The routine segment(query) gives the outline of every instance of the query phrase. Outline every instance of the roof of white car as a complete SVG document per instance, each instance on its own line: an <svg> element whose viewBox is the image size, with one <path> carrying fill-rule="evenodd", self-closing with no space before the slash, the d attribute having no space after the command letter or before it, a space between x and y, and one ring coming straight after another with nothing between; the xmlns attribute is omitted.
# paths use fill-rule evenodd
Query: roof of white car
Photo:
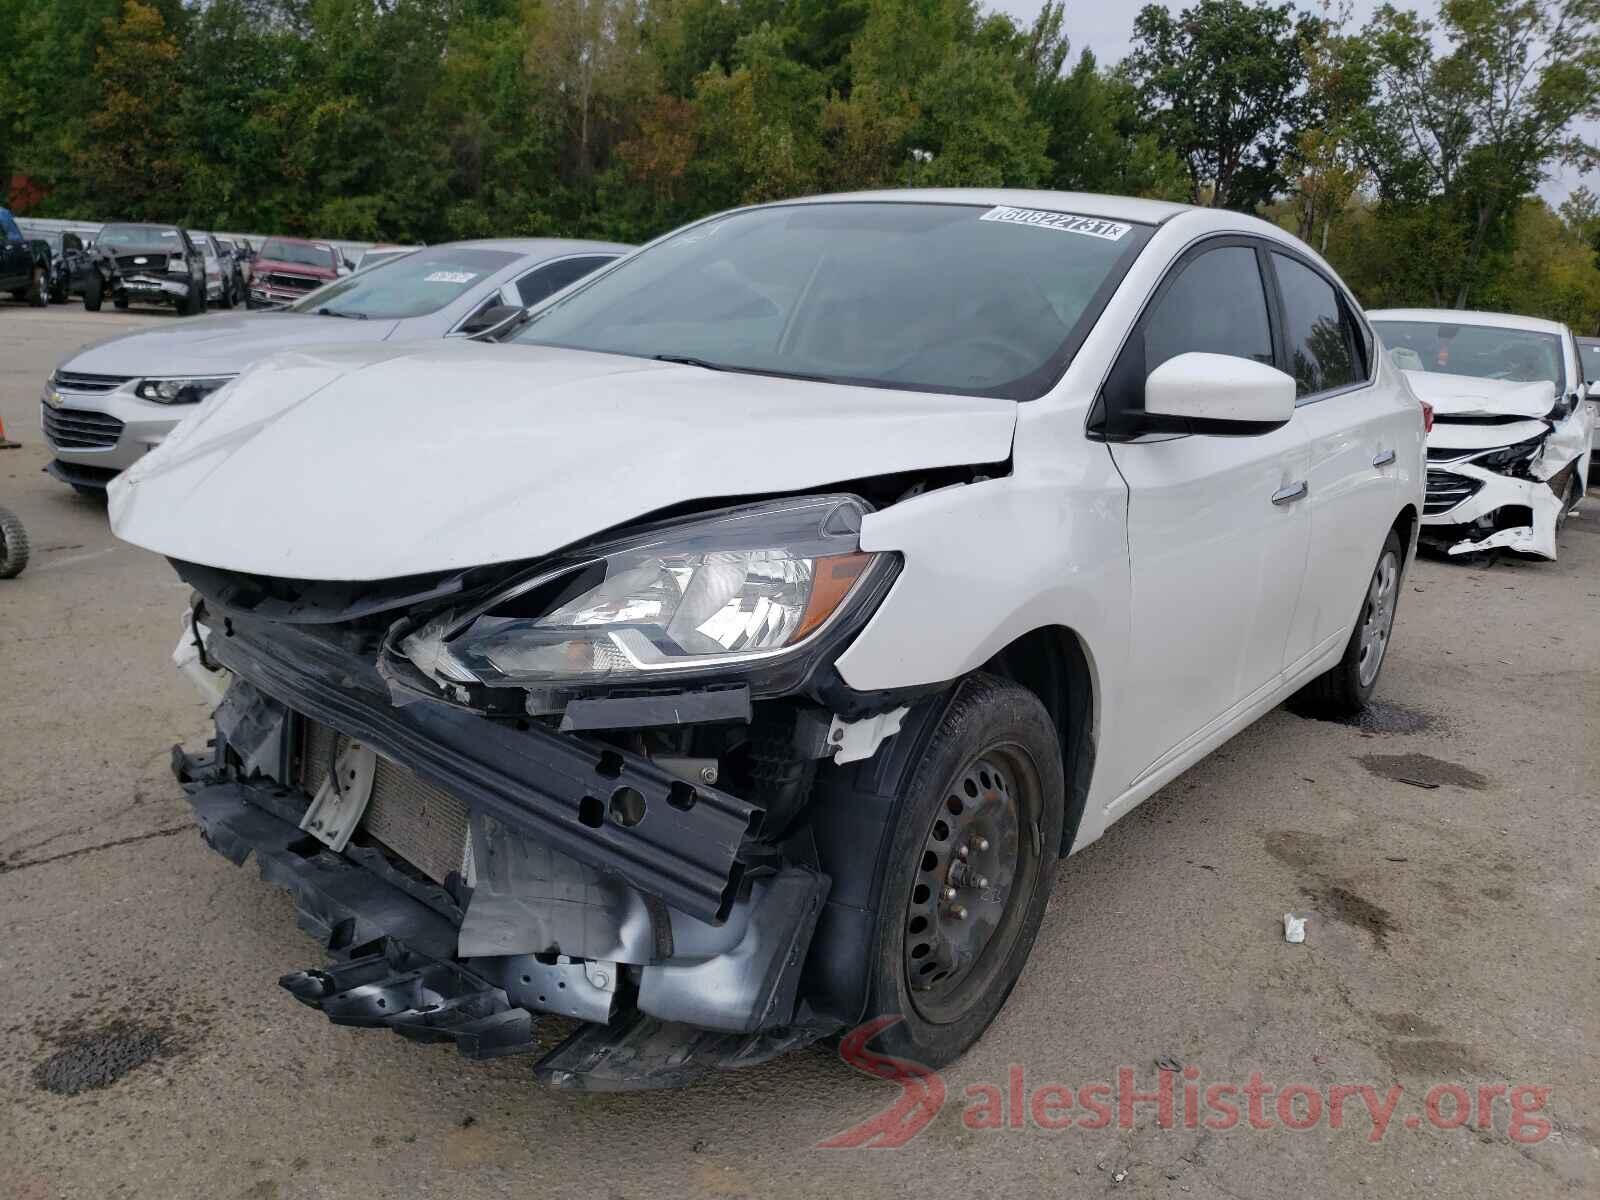
<svg viewBox="0 0 1600 1200"><path fill-rule="evenodd" d="M820 203L846 201L920 202L1019 207L1071 212L1081 215L1155 224L1188 211L1222 211L1197 209L1192 206L1162 201L1099 194L1023 189L986 188L924 188L920 189L891 189L821 195L773 202L775 206L796 203ZM1235 213L1225 214L1246 223L1255 219Z"/></svg>
<svg viewBox="0 0 1600 1200"><path fill-rule="evenodd" d="M1561 322L1520 315L1469 310L1434 308L1396 308L1379 310L1369 310L1365 313L1369 321L1386 321L1470 325L1515 329L1559 335L1567 329Z"/></svg>

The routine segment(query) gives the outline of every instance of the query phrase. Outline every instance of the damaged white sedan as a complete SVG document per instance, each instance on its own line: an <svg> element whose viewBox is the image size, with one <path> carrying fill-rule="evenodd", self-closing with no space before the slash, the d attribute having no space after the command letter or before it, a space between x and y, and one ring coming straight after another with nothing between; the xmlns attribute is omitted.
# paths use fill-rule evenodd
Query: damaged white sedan
<svg viewBox="0 0 1600 1200"><path fill-rule="evenodd" d="M1454 310L1409 309L1376 311L1369 315L1395 363L1404 369L1411 387L1434 411L1428 438L1428 482L1421 540L1453 556L1487 553L1501 548L1555 560L1559 532L1586 492L1595 418L1575 338L1564 324L1535 318Z"/></svg>
<svg viewBox="0 0 1600 1200"><path fill-rule="evenodd" d="M707 218L619 261L545 308L510 343L315 347L252 366L110 487L115 532L170 559L195 592L186 660L231 679L208 751L173 758L208 843L287 889L330 960L281 980L294 997L342 1024L382 1027L481 1057L539 1050L536 1077L569 1088L657 1087L748 1064L876 1018L877 1046L928 1066L949 1062L982 1034L1016 983L1043 917L1056 863L1286 697L1348 713L1377 687L1424 498L1423 411L1328 264L1277 227L1237 213L1099 196L971 190L886 193L775 204ZM544 1023L576 1018L560 1041Z"/></svg>

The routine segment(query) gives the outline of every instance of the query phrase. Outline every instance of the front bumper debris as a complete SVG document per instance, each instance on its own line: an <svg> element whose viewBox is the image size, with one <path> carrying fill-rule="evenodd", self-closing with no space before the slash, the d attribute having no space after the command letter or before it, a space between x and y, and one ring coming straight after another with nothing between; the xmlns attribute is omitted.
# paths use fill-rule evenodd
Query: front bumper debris
<svg viewBox="0 0 1600 1200"><path fill-rule="evenodd" d="M455 954L459 910L447 890L419 884L370 849L338 854L303 834L294 822L297 800L281 786L209 782L219 767L174 749L173 770L184 783L206 842L239 866L254 854L263 878L291 892L300 927L322 942L332 960L324 966L287 974L278 982L302 1003L321 1011L335 1024L391 1030L414 1041L451 1043L470 1060L538 1051L550 1042L539 1025L547 1016L526 1006L535 990L571 991L575 1000L562 1015L586 1021L535 1064L535 1077L550 1086L598 1091L683 1086L716 1071L752 1066L838 1030L838 1023L816 1019L806 1010L790 1021L801 964L826 884L807 889L813 906L787 928L782 948L756 989L769 1018L781 1009L785 1021L740 1031L719 1031L667 1019L619 1003L616 980L599 977L592 964L544 961L547 956L496 956L462 959ZM586 1010L576 991L585 985L605 999L603 1008ZM709 983L736 983L727 968Z"/></svg>
<svg viewBox="0 0 1600 1200"><path fill-rule="evenodd" d="M235 619L230 636L213 636L208 647L213 659L293 711L346 734L520 834L604 872L703 921L725 921L749 864L742 855L763 814L754 804L707 785L689 785L643 757L532 726L519 731L439 701L407 696L405 707L394 707L388 688L369 659L288 626L273 625L270 639L250 637L252 622ZM615 809L639 804L648 819L629 824L610 818Z"/></svg>
<svg viewBox="0 0 1600 1200"><path fill-rule="evenodd" d="M1547 429L1531 458L1507 472L1490 469L1483 460L1498 448L1473 445L1470 439L1449 440L1458 428L1447 419L1436 425L1427 475L1427 495L1420 533L1423 540L1454 557L1504 548L1552 560L1557 558L1557 531L1570 493L1580 502L1586 490L1592 417L1587 405L1579 405L1561 421L1535 423ZM1453 456L1448 448L1455 444L1461 447ZM1576 477L1576 492L1569 492ZM1436 458L1434 444L1440 444Z"/></svg>

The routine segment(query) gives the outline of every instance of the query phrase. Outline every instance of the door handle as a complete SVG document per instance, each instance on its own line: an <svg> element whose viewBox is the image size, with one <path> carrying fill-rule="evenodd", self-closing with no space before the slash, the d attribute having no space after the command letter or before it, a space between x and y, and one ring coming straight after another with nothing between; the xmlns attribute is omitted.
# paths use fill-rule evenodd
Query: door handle
<svg viewBox="0 0 1600 1200"><path fill-rule="evenodd" d="M1309 491L1307 481L1301 480L1281 488L1272 494L1271 501L1274 505L1283 506L1293 503L1306 497Z"/></svg>
<svg viewBox="0 0 1600 1200"><path fill-rule="evenodd" d="M1379 452L1374 458L1372 464L1376 468L1382 468L1395 462L1397 455L1393 449L1386 449Z"/></svg>

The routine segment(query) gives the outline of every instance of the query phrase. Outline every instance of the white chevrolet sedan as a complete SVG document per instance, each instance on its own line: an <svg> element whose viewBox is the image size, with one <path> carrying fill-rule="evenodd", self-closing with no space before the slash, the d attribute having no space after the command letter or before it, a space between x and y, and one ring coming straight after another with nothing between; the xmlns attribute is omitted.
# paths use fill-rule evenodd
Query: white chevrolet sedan
<svg viewBox="0 0 1600 1200"><path fill-rule="evenodd" d="M1429 432L1427 490L1421 533L1423 543L1454 556L1479 554L1507 549L1554 560L1559 532L1586 492L1596 416L1578 345L1569 328L1559 322L1517 315L1442 309L1394 309L1369 314L1391 359L1404 370L1413 391L1432 406L1435 421Z"/></svg>
<svg viewBox="0 0 1600 1200"><path fill-rule="evenodd" d="M288 889L327 958L281 982L296 999L341 1023L382 1027L481 1057L541 1049L537 1077L557 1086L672 1085L856 1027L898 1056L934 1066L959 1056L994 1019L1029 956L1059 857L1088 845L1162 785L1286 698L1338 713L1360 708L1376 688L1423 505L1425 413L1330 266L1276 226L1229 212L1093 195L957 190L887 192L772 204L711 217L668 235L551 301L511 342L313 347L252 366L110 488L118 535L167 556L195 592L188 654L231 681L209 749L174 761L209 844ZM551 1050L536 1026L553 1013L581 1023Z"/></svg>

